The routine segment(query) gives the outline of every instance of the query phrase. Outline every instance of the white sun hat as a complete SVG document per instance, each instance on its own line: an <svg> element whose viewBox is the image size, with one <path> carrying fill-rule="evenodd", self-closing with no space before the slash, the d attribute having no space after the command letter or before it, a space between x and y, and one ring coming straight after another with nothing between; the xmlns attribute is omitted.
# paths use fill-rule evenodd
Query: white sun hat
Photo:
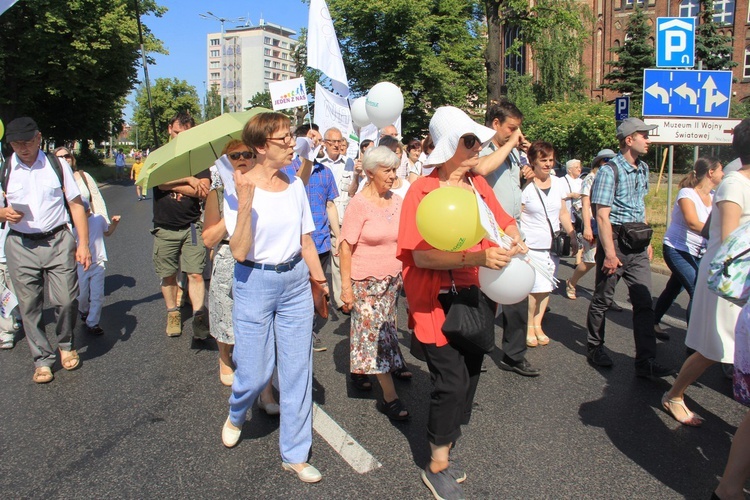
<svg viewBox="0 0 750 500"><path fill-rule="evenodd" d="M460 138L468 134L473 134L477 136L484 147L496 133L493 129L480 125L473 120L463 111L457 108L449 106L445 106L437 109L430 122L429 129L435 147L423 165L440 165L451 159L457 150Z"/></svg>

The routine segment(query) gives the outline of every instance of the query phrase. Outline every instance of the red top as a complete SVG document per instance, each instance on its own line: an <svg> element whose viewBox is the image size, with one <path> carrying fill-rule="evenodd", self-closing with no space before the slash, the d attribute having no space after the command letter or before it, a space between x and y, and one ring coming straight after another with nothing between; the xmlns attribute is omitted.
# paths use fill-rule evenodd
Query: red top
<svg viewBox="0 0 750 500"><path fill-rule="evenodd" d="M440 187L437 169L428 176L419 178L410 187L403 202L399 227L397 256L403 263L403 280L410 311L415 323L415 334L420 342L440 347L449 343L441 330L445 315L438 300L441 284L451 283L448 270L435 270L417 267L412 256L412 250L430 250L434 248L423 239L417 228L416 213L421 200L430 192ZM477 191L491 210L498 224L503 230L516 224L515 220L503 210L485 179L481 176L468 173L467 177L471 178ZM452 270L457 285L463 286L478 285L478 267L472 267ZM484 239L470 251L482 250L496 245L488 240Z"/></svg>

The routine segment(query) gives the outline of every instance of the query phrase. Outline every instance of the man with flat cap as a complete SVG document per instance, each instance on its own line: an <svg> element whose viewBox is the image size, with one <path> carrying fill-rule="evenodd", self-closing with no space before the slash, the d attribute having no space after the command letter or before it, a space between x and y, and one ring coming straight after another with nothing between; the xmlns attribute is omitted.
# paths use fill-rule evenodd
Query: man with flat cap
<svg viewBox="0 0 750 500"><path fill-rule="evenodd" d="M656 125L647 125L640 119L632 117L623 120L617 129L617 138L620 144L620 152L600 168L592 186L590 201L595 213L598 230L598 244L596 252L596 284L587 319L587 359L592 365L609 368L614 363L604 349L605 313L612 303L617 283L622 278L626 283L633 308L633 325L636 355L635 360L635 374L640 377L663 377L675 373L672 369L661 365L656 360L656 339L654 329L654 313L652 305L650 261L653 255L648 228L646 224L645 200L649 187L649 171L646 163L639 158L646 154L650 144L649 133Z"/></svg>
<svg viewBox="0 0 750 500"><path fill-rule="evenodd" d="M78 311L78 287L76 265L77 261L87 270L91 262L89 248L87 219L78 188L71 169L67 162L50 163L57 160L54 156L47 157L40 149L42 137L35 121L27 116L10 121L6 129L6 139L14 150L3 170L4 203L0 211L0 222L11 224L5 246L8 267L17 297L25 331L35 366L33 382L46 383L53 381L52 367L58 357L46 336L43 320L44 286L47 282L49 302L55 307L57 340L62 367L71 371L79 366L80 360L73 343L73 332ZM78 231L79 239L77 246L69 225L72 221Z"/></svg>

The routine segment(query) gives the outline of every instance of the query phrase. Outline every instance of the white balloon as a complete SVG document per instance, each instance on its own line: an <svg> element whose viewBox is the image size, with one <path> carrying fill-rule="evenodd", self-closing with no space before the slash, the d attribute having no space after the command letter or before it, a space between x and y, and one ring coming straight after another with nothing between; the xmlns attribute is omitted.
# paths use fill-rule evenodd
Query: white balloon
<svg viewBox="0 0 750 500"><path fill-rule="evenodd" d="M499 304L516 304L528 296L532 289L535 281L536 273L532 266L523 261L521 257L514 256L507 265L500 270L495 270L484 267L479 268L478 276L481 290L491 299Z"/></svg>
<svg viewBox="0 0 750 500"><path fill-rule="evenodd" d="M352 120L355 125L359 127L364 127L370 124L371 122L366 110L366 97L361 97L354 100L351 105L351 112Z"/></svg>
<svg viewBox="0 0 750 500"><path fill-rule="evenodd" d="M400 116L404 106L404 100L401 90L395 84L388 82L380 82L370 89L366 101L366 112L371 122L379 128L393 124Z"/></svg>

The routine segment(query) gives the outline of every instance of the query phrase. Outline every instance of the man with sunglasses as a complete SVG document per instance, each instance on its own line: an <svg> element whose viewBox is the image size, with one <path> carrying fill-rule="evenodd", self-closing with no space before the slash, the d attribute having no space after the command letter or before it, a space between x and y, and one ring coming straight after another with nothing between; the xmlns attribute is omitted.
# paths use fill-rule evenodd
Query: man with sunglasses
<svg viewBox="0 0 750 500"><path fill-rule="evenodd" d="M167 310L166 335L173 338L182 334L182 320L177 295L178 289L177 276L179 269L187 275L188 292L193 309L193 336L195 340L206 340L209 334L207 311L204 306L205 286L203 274L206 264L207 252L202 240L201 201L207 197L210 186L210 171L207 169L195 176L187 177L164 183L154 188L153 199L153 225L154 244L153 261L155 270L161 281L161 288ZM180 112L169 121L168 131L171 139L175 139L178 134L193 127L196 123L188 113Z"/></svg>
<svg viewBox="0 0 750 500"><path fill-rule="evenodd" d="M346 143L340 130L336 128L329 128L324 135L324 142L325 156L318 161L329 168L333 175L339 195L334 201L336 211L330 214L331 248L333 248L331 259L332 291L331 299L337 309L348 315L348 311L341 310L344 304L340 301L341 289L341 282L339 258L336 248L346 207L349 201L349 189L354 180L354 161L346 156Z"/></svg>
<svg viewBox="0 0 750 500"><path fill-rule="evenodd" d="M57 158L48 158L40 149L42 137L35 121L27 116L10 121L5 136L15 153L9 158L3 181L5 207L0 209L0 222L10 225L5 245L7 264L18 301L26 335L35 366L33 381L37 383L47 383L53 380L52 368L57 356L46 335L43 325L44 288L47 284L50 303L56 308L56 334L62 367L68 371L79 367L80 359L74 348L74 329L78 308L78 285L76 263L80 263L86 271L92 262L89 247L87 217L71 167L65 162L59 162L57 169L50 163ZM73 222L79 234L78 245L68 225Z"/></svg>
<svg viewBox="0 0 750 500"><path fill-rule="evenodd" d="M510 101L505 100L491 105L487 110L486 125L496 131L491 143L480 152L480 160L474 172L483 175L493 190L503 209L514 218L522 236L524 232L520 222L521 214L522 177L525 181L534 177L530 166L521 164L518 147L524 139L521 130L523 116L520 110ZM527 349L526 338L528 319L528 298L516 304L502 306L502 317L503 333L502 344L503 358L500 363L501 369L529 377L540 376L540 370L533 367L525 357Z"/></svg>

